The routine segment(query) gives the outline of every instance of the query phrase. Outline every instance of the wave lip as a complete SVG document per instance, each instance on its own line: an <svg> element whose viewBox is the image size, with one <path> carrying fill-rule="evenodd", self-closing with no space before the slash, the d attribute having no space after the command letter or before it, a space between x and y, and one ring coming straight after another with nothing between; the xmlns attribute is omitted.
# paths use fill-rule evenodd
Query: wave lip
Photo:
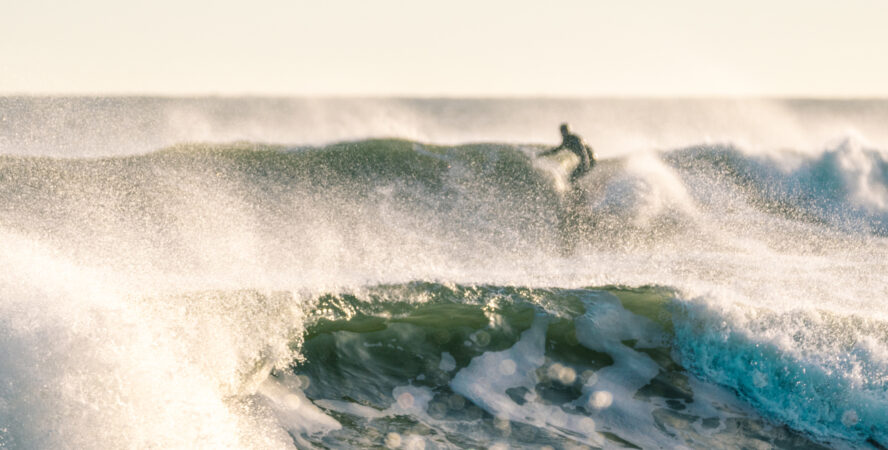
<svg viewBox="0 0 888 450"><path fill-rule="evenodd" d="M817 221L846 231L871 233L884 236L888 231L888 152L868 146L860 140L849 137L817 154L803 154L791 151L775 152L765 155L748 155L733 146L699 147L675 151L665 155L665 159L684 173L690 180L703 175L706 184L728 181L740 189L740 193L752 204L766 212L782 214L795 219Z"/></svg>
<svg viewBox="0 0 888 450"><path fill-rule="evenodd" d="M888 351L888 323L875 319L838 315L823 311L800 310L778 313L765 310L715 306L701 300L674 305L677 311L675 324L676 348L683 364L706 379L730 387L764 414L825 442L832 442L838 439L859 443L888 443Z"/></svg>

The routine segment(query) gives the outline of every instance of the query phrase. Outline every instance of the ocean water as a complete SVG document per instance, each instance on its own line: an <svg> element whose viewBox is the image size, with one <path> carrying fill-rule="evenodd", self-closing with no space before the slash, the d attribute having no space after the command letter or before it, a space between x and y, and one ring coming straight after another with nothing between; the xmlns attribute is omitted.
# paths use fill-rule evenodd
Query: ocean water
<svg viewBox="0 0 888 450"><path fill-rule="evenodd" d="M888 101L732 100L560 100L40 98L0 98L0 448L798 448L885 448L888 444L888 121ZM559 122L570 121L600 155L596 169L571 186L563 167L533 154L557 143Z"/></svg>

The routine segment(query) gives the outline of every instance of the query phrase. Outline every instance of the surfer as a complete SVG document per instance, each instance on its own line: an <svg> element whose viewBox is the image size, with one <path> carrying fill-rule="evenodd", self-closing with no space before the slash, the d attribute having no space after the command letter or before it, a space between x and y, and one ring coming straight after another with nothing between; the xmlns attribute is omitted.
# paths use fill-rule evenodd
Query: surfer
<svg viewBox="0 0 888 450"><path fill-rule="evenodd" d="M568 123L563 123L560 127L562 138L562 143L558 146L552 149L540 153L536 156L544 156L553 154L563 149L569 150L576 154L580 159L580 163L571 174L570 180L574 181L587 172L596 164L594 151L577 135L572 133L571 134Z"/></svg>

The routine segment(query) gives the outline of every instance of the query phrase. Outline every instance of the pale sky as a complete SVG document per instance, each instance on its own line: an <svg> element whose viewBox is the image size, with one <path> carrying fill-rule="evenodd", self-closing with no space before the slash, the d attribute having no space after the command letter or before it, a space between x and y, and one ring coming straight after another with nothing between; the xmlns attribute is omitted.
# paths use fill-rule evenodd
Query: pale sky
<svg viewBox="0 0 888 450"><path fill-rule="evenodd" d="M271 0L231 1L157 0L140 2L115 0L0 0L0 94L297 95L516 96L788 96L853 97L888 96L888 0L754 0L600 1L450 0L441 2L386 0Z"/></svg>

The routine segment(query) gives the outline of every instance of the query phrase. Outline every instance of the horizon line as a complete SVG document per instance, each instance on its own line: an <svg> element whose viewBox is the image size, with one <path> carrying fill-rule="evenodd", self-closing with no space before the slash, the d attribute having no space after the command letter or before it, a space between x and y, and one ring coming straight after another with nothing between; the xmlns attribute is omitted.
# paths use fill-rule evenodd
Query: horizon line
<svg viewBox="0 0 888 450"><path fill-rule="evenodd" d="M371 94L347 93L340 94L260 93L161 93L139 92L112 92L100 93L78 92L57 93L43 92L14 92L6 93L0 92L0 98L59 98L78 99L101 98L138 99L268 99L341 100L628 100L774 100L791 101L795 100L818 101L865 101L888 100L888 94L861 95L785 94L677 94L673 95L659 94L491 94L410 94L403 93Z"/></svg>

